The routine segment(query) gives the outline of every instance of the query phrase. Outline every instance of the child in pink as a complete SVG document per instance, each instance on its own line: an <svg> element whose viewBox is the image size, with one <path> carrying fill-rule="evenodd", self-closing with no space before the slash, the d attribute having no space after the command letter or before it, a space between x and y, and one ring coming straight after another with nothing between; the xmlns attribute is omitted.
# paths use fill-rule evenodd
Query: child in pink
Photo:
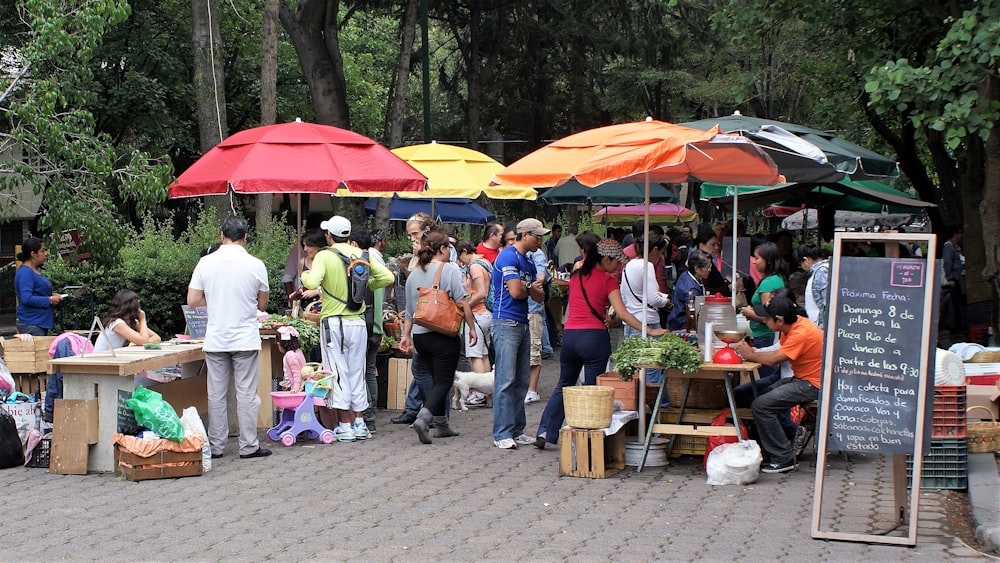
<svg viewBox="0 0 1000 563"><path fill-rule="evenodd" d="M279 349L283 354L283 373L284 377L281 385L294 393L302 392L302 381L301 370L306 365L306 360L300 347L299 334L293 326L283 326L277 329L279 337L277 342Z"/></svg>

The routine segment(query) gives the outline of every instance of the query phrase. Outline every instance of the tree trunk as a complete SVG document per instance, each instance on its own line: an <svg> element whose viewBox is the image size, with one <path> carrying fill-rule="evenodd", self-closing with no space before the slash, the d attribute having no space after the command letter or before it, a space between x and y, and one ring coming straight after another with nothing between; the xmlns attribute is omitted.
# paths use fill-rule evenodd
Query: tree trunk
<svg viewBox="0 0 1000 563"><path fill-rule="evenodd" d="M192 0L192 39L194 59L194 86L197 108L197 118L200 141L200 149L204 154L228 136L222 44L218 24L218 14L215 0ZM218 215L223 216L228 213L228 202L226 196L213 196L204 198L206 205L215 209Z"/></svg>
<svg viewBox="0 0 1000 563"><path fill-rule="evenodd" d="M279 0L265 0L262 22L261 96L261 125L270 125L276 123L277 37L278 9ZM260 194L256 197L257 217L257 227L261 227L270 221L272 194ZM297 223L302 219L295 217Z"/></svg>
<svg viewBox="0 0 1000 563"><path fill-rule="evenodd" d="M350 129L350 120L342 56L340 52L338 22L339 0L300 0L295 14L283 1L279 5L279 18L295 49L308 86L317 123Z"/></svg>
<svg viewBox="0 0 1000 563"><path fill-rule="evenodd" d="M983 280L984 290L987 294L983 299L989 299L992 303L991 309L992 313L991 324L995 342L1000 342L1000 322L998 322L998 300L1000 300L1000 211L1000 138L995 125L985 143L985 179L982 199L978 207L978 214L981 224L984 246L983 252L984 266L976 277ZM985 82L981 90L981 99L995 103L1000 99L1000 87L995 76ZM973 297L970 290L970 302Z"/></svg>

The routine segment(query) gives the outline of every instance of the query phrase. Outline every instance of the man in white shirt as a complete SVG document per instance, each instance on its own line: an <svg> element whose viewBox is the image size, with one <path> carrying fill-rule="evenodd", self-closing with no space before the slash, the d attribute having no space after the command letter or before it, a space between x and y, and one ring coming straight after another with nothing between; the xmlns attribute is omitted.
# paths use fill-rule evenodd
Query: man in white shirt
<svg viewBox="0 0 1000 563"><path fill-rule="evenodd" d="M220 249L201 258L193 273L186 296L189 307L207 307L208 317L204 349L208 376L207 387L209 418L208 437L213 458L222 457L229 434L229 427L226 398L230 381L235 382L239 431L239 454L242 459L267 457L272 451L260 447L257 437L257 421L261 402L257 395L259 356L261 345L256 312L266 310L269 293L267 270L263 262L247 253L244 247L248 228L246 220L238 217L228 217L222 223Z"/></svg>

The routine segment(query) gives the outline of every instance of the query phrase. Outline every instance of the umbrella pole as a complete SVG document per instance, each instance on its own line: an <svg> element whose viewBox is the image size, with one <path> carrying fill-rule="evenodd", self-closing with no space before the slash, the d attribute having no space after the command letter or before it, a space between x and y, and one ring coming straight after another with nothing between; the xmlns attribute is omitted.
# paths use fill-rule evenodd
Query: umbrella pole
<svg viewBox="0 0 1000 563"><path fill-rule="evenodd" d="M732 278L733 287L731 293L731 303L733 308L736 309L736 299L735 282L737 278L737 242L738 204L738 186L734 186L733 226L732 241Z"/></svg>
<svg viewBox="0 0 1000 563"><path fill-rule="evenodd" d="M647 294L648 286L646 276L646 272L648 265L649 229L650 187L650 179L649 172L645 172L644 207L643 257L642 280L643 278L641 317L640 321L642 325L641 338L647 338L647 325L645 321L646 304L648 303ZM645 369L639 369L639 400L638 435L642 437L646 435L645 412L646 397L645 392ZM666 385L666 381L662 380L660 385Z"/></svg>

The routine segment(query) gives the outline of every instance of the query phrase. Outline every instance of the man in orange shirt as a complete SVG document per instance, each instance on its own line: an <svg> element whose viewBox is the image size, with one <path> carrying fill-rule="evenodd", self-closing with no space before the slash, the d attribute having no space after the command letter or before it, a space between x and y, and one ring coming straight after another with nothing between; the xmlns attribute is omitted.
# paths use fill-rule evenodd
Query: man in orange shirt
<svg viewBox="0 0 1000 563"><path fill-rule="evenodd" d="M779 422L778 414L796 405L813 401L818 398L822 366L823 332L809 319L797 316L795 304L785 296L775 296L765 305L756 305L754 309L756 314L765 319L768 329L779 333L779 349L766 352L758 351L744 341L732 346L744 360L774 366L789 360L794 376L776 382L763 391L753 402L751 406L760 444L770 460L760 470L765 473L782 473L792 471L797 467L792 445Z"/></svg>

